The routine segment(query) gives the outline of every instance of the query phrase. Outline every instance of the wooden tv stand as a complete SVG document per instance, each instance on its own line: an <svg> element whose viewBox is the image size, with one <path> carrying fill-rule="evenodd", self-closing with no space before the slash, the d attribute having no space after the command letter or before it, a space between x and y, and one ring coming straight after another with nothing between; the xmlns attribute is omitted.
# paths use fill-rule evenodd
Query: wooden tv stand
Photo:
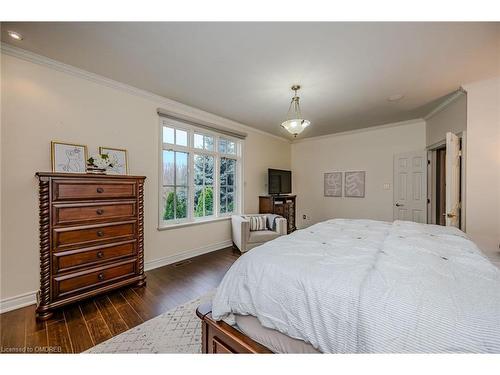
<svg viewBox="0 0 500 375"><path fill-rule="evenodd" d="M270 213L280 215L287 219L287 233L289 234L296 230L296 195L268 195L266 196L259 196L259 213L261 214Z"/></svg>

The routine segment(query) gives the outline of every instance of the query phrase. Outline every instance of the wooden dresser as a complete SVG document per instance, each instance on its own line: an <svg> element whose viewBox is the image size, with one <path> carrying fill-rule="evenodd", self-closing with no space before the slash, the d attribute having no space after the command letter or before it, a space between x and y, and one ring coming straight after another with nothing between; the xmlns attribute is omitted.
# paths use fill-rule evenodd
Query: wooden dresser
<svg viewBox="0 0 500 375"><path fill-rule="evenodd" d="M144 184L145 176L125 176L54 173L38 172L39 188L40 228L40 287L36 312L39 319L44 320L51 318L54 309L73 302L131 284L145 285L143 246L144 233L143 228L144 209L143 204Z"/></svg>
<svg viewBox="0 0 500 375"><path fill-rule="evenodd" d="M287 232L288 234L296 230L296 195L271 195L267 196L259 196L259 213L262 214L268 213L277 214L282 216L287 219Z"/></svg>

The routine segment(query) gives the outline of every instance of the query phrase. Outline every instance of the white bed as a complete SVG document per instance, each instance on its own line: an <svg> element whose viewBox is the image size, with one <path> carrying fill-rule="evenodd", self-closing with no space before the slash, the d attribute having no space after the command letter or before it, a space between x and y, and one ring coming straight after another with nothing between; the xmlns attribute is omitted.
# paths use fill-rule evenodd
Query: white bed
<svg viewBox="0 0 500 375"><path fill-rule="evenodd" d="M212 304L212 318L236 324L235 315L250 315L256 317L262 326L278 331L289 337L303 341L319 351L326 353L420 353L455 352L500 353L500 270L490 263L464 233L455 228L398 221L392 223L367 220L336 219L320 223L269 242L252 250L238 259L225 276L218 289Z"/></svg>

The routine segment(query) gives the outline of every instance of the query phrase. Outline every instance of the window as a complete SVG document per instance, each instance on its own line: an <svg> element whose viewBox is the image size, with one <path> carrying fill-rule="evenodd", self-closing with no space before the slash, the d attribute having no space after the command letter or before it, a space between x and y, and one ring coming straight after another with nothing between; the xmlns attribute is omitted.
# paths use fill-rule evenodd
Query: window
<svg viewBox="0 0 500 375"><path fill-rule="evenodd" d="M224 138L220 138L219 143L219 152L225 154L237 155L236 154L236 146L235 142Z"/></svg>
<svg viewBox="0 0 500 375"><path fill-rule="evenodd" d="M180 145L181 146L187 146L187 131L164 126L163 135L163 143Z"/></svg>
<svg viewBox="0 0 500 375"><path fill-rule="evenodd" d="M208 155L204 155L194 154L194 161L194 216L197 217L211 216L214 212L214 199L213 194L214 186L214 156Z"/></svg>
<svg viewBox="0 0 500 375"><path fill-rule="evenodd" d="M163 220L168 220L183 219L187 217L187 200L189 187L188 186L188 153L169 150L163 150L163 190L162 194L164 203L163 216Z"/></svg>
<svg viewBox="0 0 500 375"><path fill-rule="evenodd" d="M219 219L238 212L241 205L241 140L231 138L171 119L161 118L160 123L162 144L161 149L161 161L162 175L160 179L160 204L159 227L166 227L177 224L196 222Z"/></svg>
<svg viewBox="0 0 500 375"><path fill-rule="evenodd" d="M234 194L236 186L235 184L236 160L223 157L221 158L220 169L220 213L230 213L234 212Z"/></svg>
<svg viewBox="0 0 500 375"><path fill-rule="evenodd" d="M198 149L202 149L210 151L214 151L214 137L195 133L194 136L194 147Z"/></svg>

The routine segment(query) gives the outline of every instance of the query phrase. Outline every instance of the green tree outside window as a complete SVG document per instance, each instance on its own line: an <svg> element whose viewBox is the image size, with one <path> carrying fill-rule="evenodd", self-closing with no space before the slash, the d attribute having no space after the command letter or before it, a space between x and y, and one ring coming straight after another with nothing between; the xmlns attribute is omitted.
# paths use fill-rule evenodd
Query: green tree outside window
<svg viewBox="0 0 500 375"><path fill-rule="evenodd" d="M195 210L195 217L202 217L207 215L211 215L213 212L213 189L211 186L207 186L202 189L198 198L197 204Z"/></svg>
<svg viewBox="0 0 500 375"><path fill-rule="evenodd" d="M182 194L174 194L174 192L169 192L166 201L165 209L163 217L164 220L171 220L175 218L187 218L187 204L186 197ZM174 214L176 210L177 215Z"/></svg>

